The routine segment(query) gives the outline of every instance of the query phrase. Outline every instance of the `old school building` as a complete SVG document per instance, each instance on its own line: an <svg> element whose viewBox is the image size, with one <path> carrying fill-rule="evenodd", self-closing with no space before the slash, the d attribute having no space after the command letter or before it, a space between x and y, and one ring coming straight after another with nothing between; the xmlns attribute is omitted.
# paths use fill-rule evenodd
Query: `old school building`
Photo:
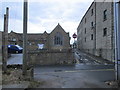
<svg viewBox="0 0 120 90"><path fill-rule="evenodd" d="M27 35L28 43L27 42L28 58L28 64L31 65L48 65L65 64L73 64L74 62L74 55L71 49L70 48L70 40L69 33L66 33L64 29L62 28L60 24L58 24L52 31L51 33L47 33L46 31L43 33L35 33L37 34L31 33L32 34L28 33ZM23 36L23 34L21 33L16 33L12 31L9 34L9 44L16 44L22 46L23 42L22 38Z"/></svg>
<svg viewBox="0 0 120 90"><path fill-rule="evenodd" d="M82 50L83 51L94 55L99 56L105 59L112 61L114 61L114 16L113 18L114 12L113 4L112 0L111 2L106 2L106 0L101 0L101 2L96 2L94 1L89 8L83 17L78 26L77 30L78 38L77 36L78 49Z"/></svg>
<svg viewBox="0 0 120 90"><path fill-rule="evenodd" d="M61 27L59 23L58 24L53 30L51 33L47 33L46 31L43 33L39 33L33 34L35 33L29 33L27 34L28 44L28 49L31 50L35 50L40 49L39 46L42 45L43 47L43 49L69 49L70 47L70 40L69 33L66 33L64 29ZM22 33L18 33L11 31L8 36L9 38L9 44L13 44L14 45L18 44L18 45L22 46L23 42L23 38L22 40L23 35Z"/></svg>

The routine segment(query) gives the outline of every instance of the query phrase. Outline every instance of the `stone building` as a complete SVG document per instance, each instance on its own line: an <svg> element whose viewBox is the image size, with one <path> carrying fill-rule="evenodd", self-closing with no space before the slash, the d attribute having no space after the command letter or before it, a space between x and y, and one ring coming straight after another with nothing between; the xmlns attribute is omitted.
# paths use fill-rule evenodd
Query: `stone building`
<svg viewBox="0 0 120 90"><path fill-rule="evenodd" d="M0 50L2 46L2 36L3 32L1 30L0 33Z"/></svg>
<svg viewBox="0 0 120 90"><path fill-rule="evenodd" d="M11 31L8 35L8 44L13 45L19 44L18 45L22 46L23 39L22 41L23 34L22 36L22 34Z"/></svg>
<svg viewBox="0 0 120 90"><path fill-rule="evenodd" d="M2 31L0 31L0 62L2 62Z"/></svg>
<svg viewBox="0 0 120 90"><path fill-rule="evenodd" d="M0 31L0 49L1 51L2 43L2 31Z"/></svg>
<svg viewBox="0 0 120 90"><path fill-rule="evenodd" d="M38 33L36 34L32 33L30 34L29 32L27 36L28 40L28 49L33 50L39 49L39 45L43 45L43 49L69 49L70 47L70 40L69 33L66 33L64 29L59 25L61 24L58 24L53 30L51 33L47 33L46 31L43 33ZM9 44L13 44L13 45L17 44L21 46L22 46L23 42L22 38L23 36L24 35L20 33L16 33L12 31L9 33Z"/></svg>
<svg viewBox="0 0 120 90"><path fill-rule="evenodd" d="M28 62L29 66L32 65L48 65L65 64L73 64L74 62L74 55L70 47L70 40L69 33L66 33L64 29L59 25L61 24L58 24L52 31L51 33L47 33L46 31L43 33L39 33L35 34L31 33L32 34L28 33L27 35L28 41L27 51L28 49ZM9 44L17 44L21 46L22 46L23 42L22 40L23 34L19 33L16 33L12 31L9 34Z"/></svg>
<svg viewBox="0 0 120 90"><path fill-rule="evenodd" d="M78 45L78 49L83 50L83 51L94 55L99 56L105 59L112 61L114 61L114 22L113 18L114 12L113 4L112 0L111 2L106 2L106 0L102 0L101 2L92 2L91 6L89 8L83 17L78 26L77 30L78 38L77 36Z"/></svg>

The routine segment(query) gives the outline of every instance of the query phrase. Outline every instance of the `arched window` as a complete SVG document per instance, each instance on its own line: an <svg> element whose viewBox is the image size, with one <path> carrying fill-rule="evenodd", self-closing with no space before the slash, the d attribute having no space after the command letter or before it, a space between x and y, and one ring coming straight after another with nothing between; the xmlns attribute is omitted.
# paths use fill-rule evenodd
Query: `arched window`
<svg viewBox="0 0 120 90"><path fill-rule="evenodd" d="M63 38L61 34L57 32L55 36L54 37L54 45L63 45Z"/></svg>

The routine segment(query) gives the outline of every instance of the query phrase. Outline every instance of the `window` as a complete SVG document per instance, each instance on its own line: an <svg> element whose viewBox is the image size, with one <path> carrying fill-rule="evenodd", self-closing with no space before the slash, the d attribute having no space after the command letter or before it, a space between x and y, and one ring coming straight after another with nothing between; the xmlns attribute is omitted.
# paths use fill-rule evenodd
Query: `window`
<svg viewBox="0 0 120 90"><path fill-rule="evenodd" d="M61 34L57 32L55 36L54 37L54 45L63 45L63 38Z"/></svg>
<svg viewBox="0 0 120 90"><path fill-rule="evenodd" d="M106 36L107 34L107 28L104 28L103 31L103 36Z"/></svg>
<svg viewBox="0 0 120 90"><path fill-rule="evenodd" d="M93 14L93 9L91 9L91 17Z"/></svg>
<svg viewBox="0 0 120 90"><path fill-rule="evenodd" d="M85 35L86 33L86 27L85 29Z"/></svg>
<svg viewBox="0 0 120 90"><path fill-rule="evenodd" d="M94 27L94 23L92 21L91 23L91 29L95 28Z"/></svg>
<svg viewBox="0 0 120 90"><path fill-rule="evenodd" d="M92 21L91 23L91 27L93 27L94 26Z"/></svg>
<svg viewBox="0 0 120 90"><path fill-rule="evenodd" d="M11 46L11 48L18 49L16 46Z"/></svg>
<svg viewBox="0 0 120 90"><path fill-rule="evenodd" d="M104 10L103 15L103 21L107 20L107 10Z"/></svg>
<svg viewBox="0 0 120 90"><path fill-rule="evenodd" d="M16 41L16 38L13 38L12 41Z"/></svg>
<svg viewBox="0 0 120 90"><path fill-rule="evenodd" d="M93 40L93 34L91 34L91 40Z"/></svg>
<svg viewBox="0 0 120 90"><path fill-rule="evenodd" d="M85 19L85 24L86 22L86 17Z"/></svg>
<svg viewBox="0 0 120 90"><path fill-rule="evenodd" d="M85 38L85 43L86 41L86 36Z"/></svg>

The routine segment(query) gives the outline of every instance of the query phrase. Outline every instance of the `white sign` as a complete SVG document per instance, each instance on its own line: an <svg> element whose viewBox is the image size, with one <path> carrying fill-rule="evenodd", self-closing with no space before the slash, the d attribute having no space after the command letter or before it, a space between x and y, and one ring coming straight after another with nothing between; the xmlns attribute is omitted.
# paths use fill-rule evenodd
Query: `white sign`
<svg viewBox="0 0 120 90"><path fill-rule="evenodd" d="M44 44L38 44L38 49L43 49L44 48Z"/></svg>

